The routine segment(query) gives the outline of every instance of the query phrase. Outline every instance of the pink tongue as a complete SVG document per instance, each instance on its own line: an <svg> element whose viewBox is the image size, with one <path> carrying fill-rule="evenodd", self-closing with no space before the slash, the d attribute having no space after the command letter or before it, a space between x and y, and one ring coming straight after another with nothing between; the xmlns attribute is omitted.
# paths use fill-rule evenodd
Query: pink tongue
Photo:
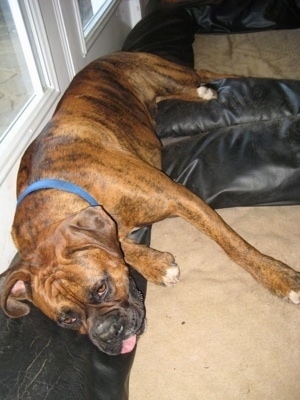
<svg viewBox="0 0 300 400"><path fill-rule="evenodd" d="M123 354L131 352L134 348L136 344L137 339L136 335L134 335L125 340L123 340L121 354Z"/></svg>

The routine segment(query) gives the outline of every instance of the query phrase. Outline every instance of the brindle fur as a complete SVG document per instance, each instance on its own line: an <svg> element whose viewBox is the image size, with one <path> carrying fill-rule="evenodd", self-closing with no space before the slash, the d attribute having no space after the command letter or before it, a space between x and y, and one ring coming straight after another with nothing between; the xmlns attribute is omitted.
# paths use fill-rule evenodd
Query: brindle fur
<svg viewBox="0 0 300 400"><path fill-rule="evenodd" d="M29 306L22 301L29 300L55 321L89 336L100 349L110 354L119 354L122 340L143 330L144 308L138 292L129 279L127 264L131 265L147 279L157 284L173 285L178 281L179 271L171 254L158 251L133 242L127 237L134 228L151 224L169 217L178 216L184 218L219 244L230 257L270 291L297 304L300 302L300 274L281 262L260 253L237 234L201 199L179 184L175 183L161 171L161 144L155 134L155 125L152 117L158 101L165 98L179 98L190 101L203 101L196 90L202 83L221 77L201 71L195 71L166 61L153 55L120 52L98 59L76 76L60 102L52 119L26 152L21 162L17 184L18 195L31 183L44 178L56 178L72 182L84 188L95 197L101 206L93 208L76 195L52 189L35 192L26 197L16 211L13 227L13 237L20 256L19 261L1 276L2 307L9 316L18 317L29 313Z"/></svg>

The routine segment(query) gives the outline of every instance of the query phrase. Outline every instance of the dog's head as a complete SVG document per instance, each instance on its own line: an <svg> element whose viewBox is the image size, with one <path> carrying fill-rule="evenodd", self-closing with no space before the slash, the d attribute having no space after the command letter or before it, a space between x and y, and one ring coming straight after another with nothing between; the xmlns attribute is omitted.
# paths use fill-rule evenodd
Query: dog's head
<svg viewBox="0 0 300 400"><path fill-rule="evenodd" d="M39 234L35 251L21 256L17 263L2 275L0 281L1 301L3 310L8 316L16 318L24 316L30 312L29 302L31 302L49 317L63 327L79 331L82 334L87 334L95 345L105 353L114 355L131 351L135 347L136 336L142 333L144 325L144 318L145 314L142 296L129 276L117 236L116 224L101 207L88 207L78 214L48 228Z"/></svg>

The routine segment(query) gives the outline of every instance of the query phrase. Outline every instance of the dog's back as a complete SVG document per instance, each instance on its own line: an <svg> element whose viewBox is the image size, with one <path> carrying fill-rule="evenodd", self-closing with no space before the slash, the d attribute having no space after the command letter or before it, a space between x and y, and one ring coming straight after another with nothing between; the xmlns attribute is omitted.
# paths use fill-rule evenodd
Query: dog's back
<svg viewBox="0 0 300 400"><path fill-rule="evenodd" d="M54 178L72 182L87 189L103 204L110 208L112 187L107 196L107 185L111 185L117 175L121 172L122 180L128 171L129 163L134 159L139 162L145 162L156 168L161 167L161 144L155 133L155 128L152 116L156 109L156 100L173 95L201 100L196 90L200 83L200 78L195 71L175 64L156 56L144 53L132 53L120 52L97 59L76 75L58 105L53 117L40 134L27 150L22 159L18 176L17 189L18 195L31 183L41 179ZM21 245L20 238L28 237L28 233L45 228L49 222L63 219L83 208L83 201L77 198L73 203L65 193L58 193L54 197L46 191L36 193L25 199L16 214L13 233L17 246ZM31 207L33 198L36 206ZM139 168L133 165L131 169Z"/></svg>

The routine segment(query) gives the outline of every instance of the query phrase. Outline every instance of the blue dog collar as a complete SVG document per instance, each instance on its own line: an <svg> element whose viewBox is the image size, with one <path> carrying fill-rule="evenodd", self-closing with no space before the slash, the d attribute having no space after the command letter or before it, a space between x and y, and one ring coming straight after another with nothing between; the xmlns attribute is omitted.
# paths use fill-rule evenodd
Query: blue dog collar
<svg viewBox="0 0 300 400"><path fill-rule="evenodd" d="M89 193L82 188L73 183L57 179L45 179L35 182L30 185L22 192L17 201L17 208L25 197L31 193L39 190L50 189L56 189L64 191L75 194L79 196L85 200L92 206L98 206L99 204Z"/></svg>

